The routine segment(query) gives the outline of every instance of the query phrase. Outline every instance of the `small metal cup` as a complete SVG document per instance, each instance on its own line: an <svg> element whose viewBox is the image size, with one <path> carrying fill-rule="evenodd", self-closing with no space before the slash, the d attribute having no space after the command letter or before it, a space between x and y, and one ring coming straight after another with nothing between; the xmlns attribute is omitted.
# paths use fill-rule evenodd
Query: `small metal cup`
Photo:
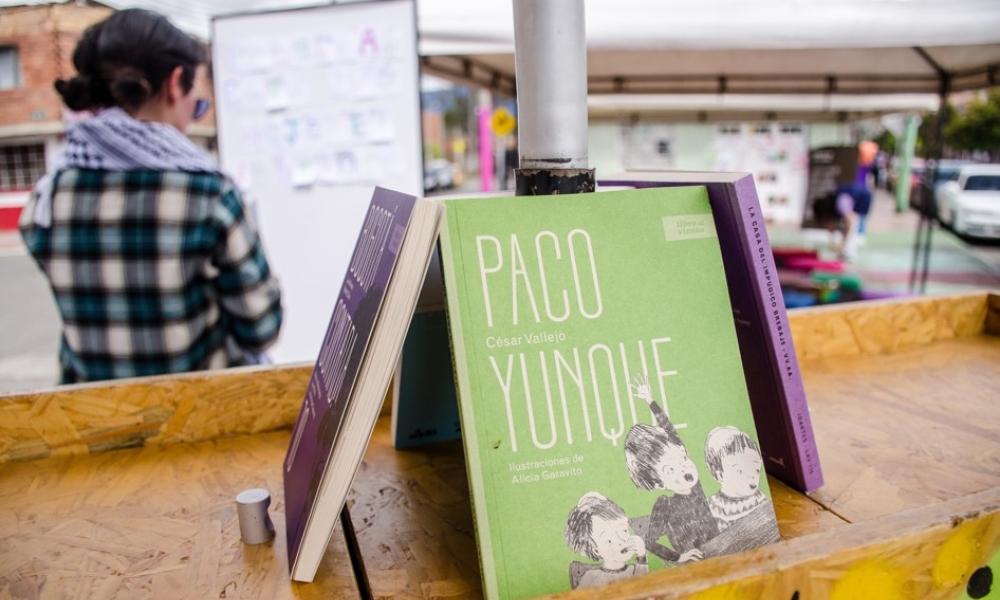
<svg viewBox="0 0 1000 600"><path fill-rule="evenodd" d="M242 541L246 544L253 545L269 542L273 538L275 533L273 524L267 512L271 499L268 491L260 488L253 488L242 491L236 498L237 504L237 512Z"/></svg>

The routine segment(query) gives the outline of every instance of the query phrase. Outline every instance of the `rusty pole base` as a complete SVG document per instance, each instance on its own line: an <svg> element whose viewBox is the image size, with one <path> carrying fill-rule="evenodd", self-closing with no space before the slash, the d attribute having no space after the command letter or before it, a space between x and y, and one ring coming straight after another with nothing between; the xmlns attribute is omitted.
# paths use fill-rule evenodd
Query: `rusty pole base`
<svg viewBox="0 0 1000 600"><path fill-rule="evenodd" d="M533 196L595 192L595 169L515 169L515 196Z"/></svg>

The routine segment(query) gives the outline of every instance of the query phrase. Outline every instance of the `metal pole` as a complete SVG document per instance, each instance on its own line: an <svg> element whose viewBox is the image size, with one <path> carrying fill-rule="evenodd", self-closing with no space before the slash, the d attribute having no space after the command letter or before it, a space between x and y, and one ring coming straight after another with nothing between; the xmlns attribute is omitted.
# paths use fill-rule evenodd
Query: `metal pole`
<svg viewBox="0 0 1000 600"><path fill-rule="evenodd" d="M909 115L906 119L901 147L902 151L899 172L896 186L897 212L905 212L908 208L910 197L911 164L914 154L918 131L921 120L919 116Z"/></svg>
<svg viewBox="0 0 1000 600"><path fill-rule="evenodd" d="M934 221L932 219L928 219L926 241L923 251L924 252L923 261L923 268L921 274L920 292L922 295L926 293L927 282L929 274L929 270L931 251L933 242L932 239Z"/></svg>
<svg viewBox="0 0 1000 600"><path fill-rule="evenodd" d="M915 292L917 279L921 264L921 251L924 243L923 239L926 225L929 237L930 222L922 212L921 213L917 225L916 235L913 250L913 257L909 281L909 291Z"/></svg>
<svg viewBox="0 0 1000 600"><path fill-rule="evenodd" d="M519 168L516 172L515 195L546 195L562 193L589 192L594 190L594 170L588 168L587 77L584 0L513 0L518 111Z"/></svg>
<svg viewBox="0 0 1000 600"><path fill-rule="evenodd" d="M373 600L374 597L364 562L363 556L357 541L356 531L353 525L347 505L345 504L340 515L340 519L351 564L359 594L362 600Z"/></svg>
<svg viewBox="0 0 1000 600"><path fill-rule="evenodd" d="M932 159L925 169L924 185L925 201L928 211L928 230L926 244L924 248L923 269L921 275L921 294L925 294L930 265L932 242L932 235L934 222L939 220L936 196L939 163L943 155L944 143L944 121L946 116L947 102L951 87L952 76L942 71L941 75L940 98L938 116L935 129L935 141L932 151Z"/></svg>

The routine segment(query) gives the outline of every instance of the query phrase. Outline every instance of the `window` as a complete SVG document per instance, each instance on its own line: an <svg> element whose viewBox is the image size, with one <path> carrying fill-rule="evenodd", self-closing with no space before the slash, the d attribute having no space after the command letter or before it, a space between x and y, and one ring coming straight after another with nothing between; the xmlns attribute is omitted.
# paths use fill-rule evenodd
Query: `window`
<svg viewBox="0 0 1000 600"><path fill-rule="evenodd" d="M770 124L761 123L756 125L754 129L755 134L760 135L770 135L772 130Z"/></svg>
<svg viewBox="0 0 1000 600"><path fill-rule="evenodd" d="M6 47L0 47L0 90L14 89L20 87L21 83L21 77L19 60L17 48L8 46Z"/></svg>
<svg viewBox="0 0 1000 600"><path fill-rule="evenodd" d="M802 125L795 123L782 123L780 126L780 130L782 134L789 135L797 135L802 133Z"/></svg>
<svg viewBox="0 0 1000 600"><path fill-rule="evenodd" d="M1000 176L996 175L972 175L967 178L964 189L968 191L996 191L1000 190Z"/></svg>
<svg viewBox="0 0 1000 600"><path fill-rule="evenodd" d="M26 145L0 146L0 192L27 190L31 189L37 180L46 173L44 144L39 144Z"/></svg>
<svg viewBox="0 0 1000 600"><path fill-rule="evenodd" d="M719 135L739 135L741 132L741 124L726 123L722 123L717 126L717 131Z"/></svg>

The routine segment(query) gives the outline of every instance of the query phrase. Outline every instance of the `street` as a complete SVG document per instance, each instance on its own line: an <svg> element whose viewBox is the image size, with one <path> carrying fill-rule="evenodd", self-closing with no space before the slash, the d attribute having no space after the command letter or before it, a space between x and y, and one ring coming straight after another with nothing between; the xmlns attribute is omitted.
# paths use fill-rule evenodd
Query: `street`
<svg viewBox="0 0 1000 600"><path fill-rule="evenodd" d="M58 379L57 357L60 320L46 281L35 263L24 251L19 235L15 232L0 232L0 303L0 330L4 331L0 339L0 393L27 390L54 385Z"/></svg>

